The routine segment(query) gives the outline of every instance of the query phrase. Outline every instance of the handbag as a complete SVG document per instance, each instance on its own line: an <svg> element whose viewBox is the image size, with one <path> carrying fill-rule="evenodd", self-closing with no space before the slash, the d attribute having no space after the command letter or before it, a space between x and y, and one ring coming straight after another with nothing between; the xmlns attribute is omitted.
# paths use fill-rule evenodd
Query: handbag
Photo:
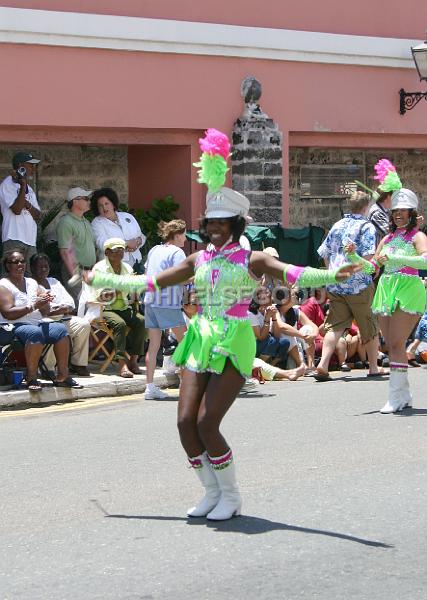
<svg viewBox="0 0 427 600"><path fill-rule="evenodd" d="M12 342L15 336L15 327L13 324L3 323L4 324L0 324L0 347L8 345Z"/></svg>

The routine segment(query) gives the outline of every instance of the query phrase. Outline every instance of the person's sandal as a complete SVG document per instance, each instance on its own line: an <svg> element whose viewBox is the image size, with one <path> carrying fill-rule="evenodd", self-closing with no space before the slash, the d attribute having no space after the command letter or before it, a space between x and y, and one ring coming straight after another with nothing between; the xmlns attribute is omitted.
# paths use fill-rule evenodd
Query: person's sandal
<svg viewBox="0 0 427 600"><path fill-rule="evenodd" d="M328 372L321 372L316 369L313 373L312 375L316 381L321 382L331 381L332 379L329 374Z"/></svg>
<svg viewBox="0 0 427 600"><path fill-rule="evenodd" d="M80 384L75 380L71 377L67 377L64 381L59 381L57 380L52 383L56 387L79 389L83 389L84 386Z"/></svg>
<svg viewBox="0 0 427 600"><path fill-rule="evenodd" d="M119 376L123 378L133 378L133 373L130 371L128 367L125 367L121 369L119 373Z"/></svg>
<svg viewBox="0 0 427 600"><path fill-rule="evenodd" d="M417 362L418 361L414 358L408 360L408 365L412 366L413 367L418 367L422 366Z"/></svg>
<svg viewBox="0 0 427 600"><path fill-rule="evenodd" d="M368 372L366 376L368 378L376 378L385 376L389 375L389 372L381 368L379 368L377 372L373 373Z"/></svg>
<svg viewBox="0 0 427 600"><path fill-rule="evenodd" d="M350 372L351 370L351 369L348 364L346 364L345 362L340 365L340 370L343 372Z"/></svg>
<svg viewBox="0 0 427 600"><path fill-rule="evenodd" d="M33 379L27 382L27 389L31 392L38 392L43 390L42 385L37 379Z"/></svg>

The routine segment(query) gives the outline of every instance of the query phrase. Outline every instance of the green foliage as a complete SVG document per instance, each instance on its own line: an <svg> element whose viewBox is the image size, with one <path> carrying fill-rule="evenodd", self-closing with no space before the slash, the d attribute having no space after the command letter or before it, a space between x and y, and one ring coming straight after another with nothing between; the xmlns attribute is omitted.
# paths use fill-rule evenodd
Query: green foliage
<svg viewBox="0 0 427 600"><path fill-rule="evenodd" d="M58 215L61 211L64 205L64 201L61 201L51 207L42 217L38 225L38 235L37 246L41 251L45 251L43 247L44 241L43 237L44 233L47 228Z"/></svg>
<svg viewBox="0 0 427 600"><path fill-rule="evenodd" d="M62 261L59 253L58 244L56 241L47 241L44 236L45 230L60 213L64 205L64 201L62 200L51 207L42 217L38 224L37 247L38 251L44 253L49 257L50 265L50 276L56 277L57 279L61 279L61 267Z"/></svg>
<svg viewBox="0 0 427 600"><path fill-rule="evenodd" d="M168 222L176 218L176 214L180 204L176 203L171 195L167 195L164 199L154 199L151 206L148 210L138 209L133 213L140 226L142 231L146 235L147 240L141 251L143 258L147 255L150 249L157 244L161 243L161 239L158 235L157 228L160 221Z"/></svg>

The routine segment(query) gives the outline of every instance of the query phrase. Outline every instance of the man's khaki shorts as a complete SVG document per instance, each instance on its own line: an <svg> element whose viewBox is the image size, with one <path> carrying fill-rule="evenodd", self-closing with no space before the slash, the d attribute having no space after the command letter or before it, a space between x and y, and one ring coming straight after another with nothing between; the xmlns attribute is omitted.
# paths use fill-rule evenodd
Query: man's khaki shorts
<svg viewBox="0 0 427 600"><path fill-rule="evenodd" d="M325 331L343 331L351 326L352 321L355 321L359 329L362 341L365 343L369 341L379 333L378 324L376 316L372 312L372 302L375 291L374 285L372 283L370 286L358 294L352 295L340 295L328 293L330 300L330 308L327 316L325 320Z"/></svg>

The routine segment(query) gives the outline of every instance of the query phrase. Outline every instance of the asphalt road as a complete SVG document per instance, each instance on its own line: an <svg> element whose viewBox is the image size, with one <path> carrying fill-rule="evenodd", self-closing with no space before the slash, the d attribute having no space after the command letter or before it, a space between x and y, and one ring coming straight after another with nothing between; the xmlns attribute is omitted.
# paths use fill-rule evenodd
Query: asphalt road
<svg viewBox="0 0 427 600"><path fill-rule="evenodd" d="M311 379L260 386L259 393L240 397L226 418L223 429L233 448L244 501L243 516L224 523L208 523L203 519L186 520L185 511L199 497L200 489L181 449L175 426L176 400L161 402L119 398L0 414L1 501L0 506L0 600L124 600L151 599L220 600L224 599L419 600L427 599L427 526L426 509L427 487L427 369L410 369L416 409L398 415L381 415L377 412L385 400L388 382L366 380L363 370L324 384Z"/></svg>

